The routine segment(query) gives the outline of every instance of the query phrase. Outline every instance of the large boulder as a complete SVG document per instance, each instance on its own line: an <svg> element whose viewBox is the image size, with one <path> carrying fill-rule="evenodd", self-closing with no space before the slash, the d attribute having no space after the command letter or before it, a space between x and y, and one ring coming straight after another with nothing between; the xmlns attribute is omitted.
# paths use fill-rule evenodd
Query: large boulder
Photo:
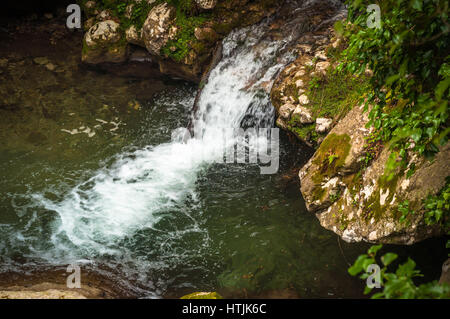
<svg viewBox="0 0 450 319"><path fill-rule="evenodd" d="M175 21L176 9L166 3L163 3L153 8L149 13L142 30L143 34L143 39L146 47L149 52L157 56L160 55L161 48L163 48L167 43L169 39L176 35L174 31L175 26L174 25Z"/></svg>
<svg viewBox="0 0 450 319"><path fill-rule="evenodd" d="M368 117L362 106L353 108L330 132L311 159L299 172L302 193L309 211L315 213L322 226L335 232L348 242L356 242L360 241L401 244L412 244L430 237L440 235L443 230L438 226L427 226L424 221L424 209L423 200L429 195L436 195L445 185L445 180L450 170L450 144L445 145L431 162L411 153L415 167L415 173L409 178L398 169L392 177L386 167L391 151L388 147L381 148L374 160L367 166L367 139L371 133L371 129L366 128ZM409 209L413 212L402 222L399 208L405 201L409 203Z"/></svg>
<svg viewBox="0 0 450 319"><path fill-rule="evenodd" d="M126 42L122 40L122 35L120 31L120 25L116 22L112 20L105 20L97 23L91 27L85 35L84 39L82 55L82 61L88 63L94 64L106 62L118 63L126 61L127 51Z"/></svg>

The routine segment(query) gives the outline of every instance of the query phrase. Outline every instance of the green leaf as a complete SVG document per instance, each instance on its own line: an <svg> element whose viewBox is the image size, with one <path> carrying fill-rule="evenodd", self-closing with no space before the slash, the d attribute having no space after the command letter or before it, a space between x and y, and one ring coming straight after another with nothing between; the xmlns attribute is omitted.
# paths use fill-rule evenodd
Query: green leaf
<svg viewBox="0 0 450 319"><path fill-rule="evenodd" d="M381 244L379 245L374 245L369 248L368 253L370 255L376 255L376 253L384 246Z"/></svg>
<svg viewBox="0 0 450 319"><path fill-rule="evenodd" d="M391 252L387 253L383 256L381 258L382 261L385 266L387 266L391 263L396 259L398 258L398 255L394 253L389 253Z"/></svg>

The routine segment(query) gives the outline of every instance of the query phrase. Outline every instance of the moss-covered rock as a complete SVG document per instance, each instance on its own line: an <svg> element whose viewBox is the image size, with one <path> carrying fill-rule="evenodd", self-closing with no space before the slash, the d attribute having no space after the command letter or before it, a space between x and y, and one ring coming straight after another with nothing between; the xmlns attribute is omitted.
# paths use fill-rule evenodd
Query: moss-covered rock
<svg viewBox="0 0 450 319"><path fill-rule="evenodd" d="M223 299L223 297L219 294L216 292L196 292L189 294L182 297L179 299Z"/></svg>
<svg viewBox="0 0 450 319"><path fill-rule="evenodd" d="M97 23L89 29L84 38L82 54L82 61L87 63L96 64L102 62L110 62L117 63L126 61L127 49L126 44L120 31L120 25L116 22L112 20L105 20Z"/></svg>
<svg viewBox="0 0 450 319"><path fill-rule="evenodd" d="M207 69L217 42L221 40L235 28L250 25L256 23L265 17L275 12L275 8L284 1L264 0L226 0L222 1L198 0L128 0L124 1L114 0L103 0L93 1L79 0L88 19L85 24L85 31L97 23L108 20L114 21L119 24L119 31L122 41L121 51L115 44L112 51L104 50L106 46L92 48L88 46L83 47L84 61L97 64L105 62L113 62L126 60L129 52L126 48L128 44L146 47L160 67L160 71L196 82L200 82L201 74ZM125 54L125 58L117 59L110 53Z"/></svg>
<svg viewBox="0 0 450 319"><path fill-rule="evenodd" d="M309 210L316 214L322 226L335 232L348 242L363 241L402 244L411 244L442 233L440 226L427 226L424 220L424 199L429 195L435 195L444 187L450 167L450 143L443 147L432 162L411 155L415 168L415 173L408 179L403 169L397 168L395 172L389 172L387 164L392 152L387 146L369 165L365 160L367 140L371 135L371 130L366 128L368 120L362 106L353 108L332 130L311 159L300 171L301 191ZM409 202L409 209L414 212L407 216L406 222L400 218L399 206L405 201Z"/></svg>
<svg viewBox="0 0 450 319"><path fill-rule="evenodd" d="M161 71L196 82L200 81L201 75L206 69L210 61L217 42L221 40L235 28L250 25L256 23L265 17L275 12L275 8L283 3L283 1L263 0L226 0L222 1L170 0L128 0L124 1L114 0L103 0L93 1L79 0L88 19L85 25L85 29L90 29L96 23L107 20L112 20L119 24L119 31L123 40L123 48L130 44L146 47L160 65ZM92 63L111 62L112 57L104 54L109 52L102 50L103 55L95 51L90 51L91 47L83 47L83 54L88 57L95 56L95 58L84 58ZM113 51L126 54L130 50Z"/></svg>

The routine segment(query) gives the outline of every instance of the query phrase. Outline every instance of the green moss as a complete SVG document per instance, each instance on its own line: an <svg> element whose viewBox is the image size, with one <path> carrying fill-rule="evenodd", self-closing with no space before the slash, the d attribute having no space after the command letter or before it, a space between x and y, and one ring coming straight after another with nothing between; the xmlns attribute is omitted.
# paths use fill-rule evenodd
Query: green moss
<svg viewBox="0 0 450 319"><path fill-rule="evenodd" d="M177 62L181 62L187 55L191 49L204 50L201 45L195 37L194 32L195 28L199 27L203 24L208 20L209 16L208 14L203 14L196 16L187 16L184 11L181 7L177 7L176 23L178 30L175 40L169 40L165 46L160 50L163 54Z"/></svg>
<svg viewBox="0 0 450 319"><path fill-rule="evenodd" d="M358 104L362 96L368 91L369 79L363 75L358 77L344 72L334 71L330 71L324 76L316 76L311 79L309 88L306 94L307 94L310 100L309 108L315 118L320 117L326 117L330 118L343 117L353 106Z"/></svg>
<svg viewBox="0 0 450 319"><path fill-rule="evenodd" d="M320 184L315 186L312 192L312 200L314 201L318 200L322 200L326 194L326 190L323 188L322 188Z"/></svg>
<svg viewBox="0 0 450 319"><path fill-rule="evenodd" d="M295 118L292 118L288 123L288 129L292 132L299 138L305 141L317 141L318 135L315 130L316 125L315 123L307 125L298 125L298 123Z"/></svg>
<svg viewBox="0 0 450 319"><path fill-rule="evenodd" d="M334 176L339 168L343 166L348 155L351 147L350 142L350 136L345 134L339 135L332 133L327 136L320 146L316 153L313 163L320 167L319 171L313 176L313 181L322 181L324 177L330 177ZM330 161L330 157L334 158Z"/></svg>
<svg viewBox="0 0 450 319"><path fill-rule="evenodd" d="M378 178L377 184L378 186L373 192L365 204L364 209L366 221L368 221L373 218L377 221L386 214L387 209L386 208L392 200L396 193L397 183L399 179L403 174L402 172L397 173L399 174L395 174L393 178L389 178L389 176L385 173ZM381 192L385 194L388 190L389 193L385 200L385 205L382 206L380 202ZM395 218L400 217L396 215L396 209L392 210ZM401 199L397 197L397 202L401 202Z"/></svg>

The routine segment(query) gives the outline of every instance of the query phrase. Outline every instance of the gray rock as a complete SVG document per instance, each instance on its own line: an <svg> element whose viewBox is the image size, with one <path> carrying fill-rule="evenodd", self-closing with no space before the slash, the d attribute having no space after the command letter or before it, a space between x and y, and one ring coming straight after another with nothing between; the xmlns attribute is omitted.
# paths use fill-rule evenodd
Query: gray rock
<svg viewBox="0 0 450 319"><path fill-rule="evenodd" d="M310 103L308 96L305 94L303 94L299 96L299 103L303 105L306 105Z"/></svg>
<svg viewBox="0 0 450 319"><path fill-rule="evenodd" d="M317 118L316 121L316 132L319 133L325 133L329 131L331 127L332 121L332 119L322 118Z"/></svg>
<svg viewBox="0 0 450 319"><path fill-rule="evenodd" d="M132 24L125 32L125 34L127 42L133 44L143 47L145 47L145 43L143 39L142 33L142 29L138 31L136 27L133 25Z"/></svg>
<svg viewBox="0 0 450 319"><path fill-rule="evenodd" d="M366 241L370 242L400 244L411 244L443 233L439 225L428 226L424 223L423 204L422 200L429 195L437 194L445 184L445 179L450 169L450 144L443 146L432 163L410 153L415 163L415 173L408 179L402 174L395 174L394 179L388 182L380 178L385 175L386 165L391 152L387 146L366 169L363 168L366 138L371 134L371 129L364 128L369 120L362 106L353 108L330 132L312 158L300 171L301 190L308 209L316 215L322 226L335 232L348 242ZM410 216L407 223L400 222L398 218L398 202L408 200L416 213Z"/></svg>
<svg viewBox="0 0 450 319"><path fill-rule="evenodd" d="M161 48L165 46L170 38L174 37L174 33L172 28L175 20L176 9L166 3L163 3L153 8L150 12L143 26L143 37L145 45L148 51L152 54L156 55L160 55Z"/></svg>
<svg viewBox="0 0 450 319"><path fill-rule="evenodd" d="M288 102L280 107L279 112L279 114L282 119L289 120L292 113L295 109L296 108L293 104Z"/></svg>
<svg viewBox="0 0 450 319"><path fill-rule="evenodd" d="M301 124L309 124L314 123L314 120L310 112L307 108L301 106L297 106L292 114L292 117L298 119Z"/></svg>
<svg viewBox="0 0 450 319"><path fill-rule="evenodd" d="M85 35L84 40L82 56L82 61L88 63L94 64L106 62L118 63L126 60L127 51L126 44L120 43L122 37L119 24L112 20L105 20L97 23L91 27Z"/></svg>

